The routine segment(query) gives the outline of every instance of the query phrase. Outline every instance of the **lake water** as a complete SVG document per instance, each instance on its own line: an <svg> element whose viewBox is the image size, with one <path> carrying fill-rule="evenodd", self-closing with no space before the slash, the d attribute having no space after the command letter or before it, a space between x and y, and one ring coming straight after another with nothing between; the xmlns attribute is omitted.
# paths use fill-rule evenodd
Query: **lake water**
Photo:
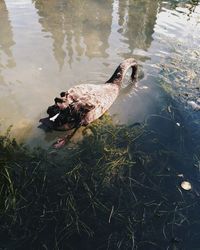
<svg viewBox="0 0 200 250"><path fill-rule="evenodd" d="M110 110L116 121L124 123L142 122L147 115L156 111L161 94L157 87L159 78L161 74L161 65L172 59L179 57L188 49L192 48L196 51L194 55L195 59L199 60L199 48L200 40L199 35L200 27L199 20L200 7L197 3L193 5L186 1L150 1L146 0L140 1L89 1L66 1L62 0L40 1L23 0L23 1L6 0L0 2L0 13L1 17L0 28L0 114L1 131L13 124L12 133L17 139L34 144L52 142L53 138L37 128L39 119L45 116L46 108L53 103L53 99L61 92L79 83L101 83L107 80L121 61L129 57L135 57L141 66L141 70L144 78L138 83L137 87L123 91L117 101ZM190 86L183 85L189 92Z"/></svg>
<svg viewBox="0 0 200 250"><path fill-rule="evenodd" d="M40 118L46 116L46 110L48 106L53 104L54 97L73 86L80 83L102 83L108 80L120 62L127 58L132 57L136 58L140 66L140 78L136 86L123 88L117 100L111 108L110 113L116 123L131 125L135 123L148 124L149 128L158 135L158 143L155 145L163 150L170 151L172 155L165 159L155 159L155 163L160 163L152 171L166 165L170 165L173 173L186 176L195 186L189 198L199 201L200 191L199 185L200 157L200 112L194 110L190 104L191 101L200 105L200 5L199 1L153 0L94 0L19 0L0 0L0 116L1 132L5 132L9 126L13 125L11 133L18 140L33 146L39 145L48 146L59 136L64 134L60 132L46 133L38 127ZM189 248L191 242L184 248L165 248L169 249L199 249L199 223L193 221L190 225L190 233L184 228L186 242L194 237L194 247ZM152 149L151 143L144 141L141 148L149 153ZM183 221L187 222L186 213L179 220L180 226ZM174 162L173 153L179 154L179 160ZM195 220L198 216L199 203L194 213ZM134 154L135 149L130 148L130 154ZM151 249L165 249L163 248L147 248ZM167 166L167 172L171 171ZM191 217L193 212L188 213ZM165 185L170 185L166 181Z"/></svg>

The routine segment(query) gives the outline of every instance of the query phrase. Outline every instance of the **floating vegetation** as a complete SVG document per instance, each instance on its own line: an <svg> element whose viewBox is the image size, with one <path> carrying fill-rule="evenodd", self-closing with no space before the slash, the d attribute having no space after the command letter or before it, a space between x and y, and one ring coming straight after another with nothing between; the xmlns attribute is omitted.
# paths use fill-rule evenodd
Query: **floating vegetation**
<svg viewBox="0 0 200 250"><path fill-rule="evenodd" d="M194 183L192 191L182 193L180 187L179 167L183 161L182 151L171 151L171 145L163 144L162 135L158 135L156 131L152 129L151 124L153 118L149 117L145 125L137 123L130 126L113 125L111 118L106 115L88 127L90 132L75 146L66 147L61 150L50 149L46 151L39 149L31 150L17 143L9 138L9 134L0 137L0 188L1 192L0 201L0 249L82 249L82 245L86 249L161 249L172 246L182 247L193 242L199 243L198 235L190 233L196 227L200 225L198 212L200 208L198 185ZM187 165L196 172L186 154L184 159L185 165L181 170L188 177ZM157 116L157 122L162 120ZM173 138L173 143L179 138Z"/></svg>

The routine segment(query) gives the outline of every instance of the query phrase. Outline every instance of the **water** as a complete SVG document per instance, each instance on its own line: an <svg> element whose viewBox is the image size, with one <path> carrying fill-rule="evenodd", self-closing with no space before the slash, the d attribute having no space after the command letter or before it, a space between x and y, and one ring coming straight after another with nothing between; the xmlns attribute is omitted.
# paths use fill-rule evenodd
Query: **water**
<svg viewBox="0 0 200 250"><path fill-rule="evenodd" d="M102 83L108 79L122 60L129 57L134 57L138 60L143 77L135 87L123 89L119 97L110 110L114 122L131 125L136 122L147 123L152 130L159 135L159 143L157 147L179 154L180 159L176 161L171 157L164 159L155 159L161 164L158 166L170 165L176 175L183 174L195 184L193 196L199 198L199 169L200 155L199 150L200 128L199 120L200 112L196 112L188 105L188 101L197 101L200 96L199 65L200 49L200 4L196 1L175 1L143 0L139 1L129 0L124 1L114 0L95 1L91 0L80 1L64 0L35 1L25 0L18 1L12 0L0 0L0 117L1 131L5 131L9 126L14 125L11 132L19 141L23 141L32 146L39 145L50 145L60 133L46 133L37 127L39 119L45 116L46 108L53 103L53 99L61 92L79 83ZM152 142L147 140L142 143L141 150L148 152L152 151ZM193 232L199 231L198 225L191 227ZM134 154L135 149L130 147L130 154ZM151 171L159 169L156 165ZM190 238L188 233L186 239Z"/></svg>
<svg viewBox="0 0 200 250"><path fill-rule="evenodd" d="M4 131L9 125L13 125L12 134L20 140L27 141L31 144L45 143L49 137L37 128L38 120L45 115L46 107L52 103L55 96L72 86L79 83L101 83L107 80L121 61L125 58L134 56L143 67L145 79L140 82L137 89L129 89L127 93L123 93L111 109L111 114L116 114L115 119L122 123L130 123L134 121L143 121L146 114L153 112L155 108L155 96L159 97L159 93L155 91L155 81L158 72L154 72L151 65L167 60L172 52L169 43L176 39L182 41L185 47L198 45L199 23L199 6L192 6L184 1L178 4L174 2L150 1L85 1L81 2L63 1L18 1L1 1L1 22L0 51L1 55L0 74L1 105L0 106L1 127Z"/></svg>

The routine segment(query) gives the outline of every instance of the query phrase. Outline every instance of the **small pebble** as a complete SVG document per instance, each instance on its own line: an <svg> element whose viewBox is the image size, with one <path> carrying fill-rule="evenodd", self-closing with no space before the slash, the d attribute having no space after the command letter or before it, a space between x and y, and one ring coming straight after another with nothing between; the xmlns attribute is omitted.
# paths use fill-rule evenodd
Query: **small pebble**
<svg viewBox="0 0 200 250"><path fill-rule="evenodd" d="M191 190L192 186L191 186L190 182L186 181L184 181L181 183L181 187L185 190L187 191Z"/></svg>

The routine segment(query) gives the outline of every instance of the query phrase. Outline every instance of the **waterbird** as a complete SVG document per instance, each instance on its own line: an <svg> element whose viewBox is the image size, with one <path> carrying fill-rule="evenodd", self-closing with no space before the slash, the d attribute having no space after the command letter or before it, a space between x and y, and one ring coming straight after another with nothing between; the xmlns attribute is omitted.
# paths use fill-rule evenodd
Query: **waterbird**
<svg viewBox="0 0 200 250"><path fill-rule="evenodd" d="M132 84L137 81L138 71L138 65L137 61L133 58L129 58L121 62L109 80L104 83L100 84L80 84L75 86L64 92L60 92L60 98L54 98L55 104L47 108L47 113L49 114L48 121L51 122L53 129L64 130L71 130L79 128L81 126L86 126L103 115L111 106L115 101L118 96L125 76L129 68L133 69L130 76ZM74 130L71 134L69 134L63 138L58 140L54 147L58 148L64 145L67 140L74 134ZM39 121L43 122L42 119Z"/></svg>

